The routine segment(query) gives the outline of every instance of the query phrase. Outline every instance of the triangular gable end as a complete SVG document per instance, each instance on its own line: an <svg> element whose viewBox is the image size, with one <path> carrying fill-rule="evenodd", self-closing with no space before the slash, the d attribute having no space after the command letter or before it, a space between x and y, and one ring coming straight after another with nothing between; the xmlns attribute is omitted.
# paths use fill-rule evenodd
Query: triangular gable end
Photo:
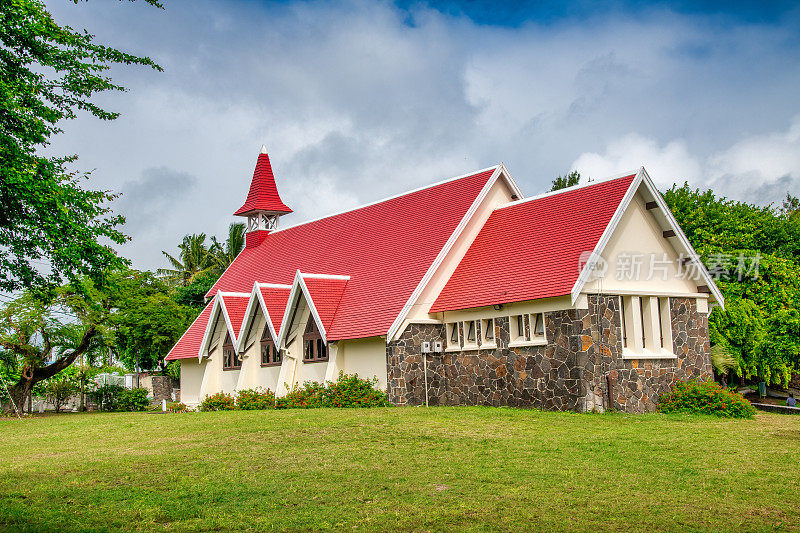
<svg viewBox="0 0 800 533"><path fill-rule="evenodd" d="M294 309L298 303L301 295L305 298L310 310L311 314L315 321L324 342L327 342L327 331L320 315L315 305L310 292L304 280L304 277L347 281L351 277L344 275L335 275L313 274L302 273L297 270L281 324L281 329L277 341L277 346L282 346L288 333L289 323L289 319Z"/></svg>
<svg viewBox="0 0 800 533"><path fill-rule="evenodd" d="M217 292L214 297L213 307L208 321L198 353L198 359L202 360L203 356L206 355L210 345L219 314L222 313L226 323L227 331L236 347L238 339L237 331L232 322L228 311L225 305L224 298L228 296L243 298L249 298L251 294L245 293L237 293Z"/></svg>
<svg viewBox="0 0 800 533"><path fill-rule="evenodd" d="M498 179L502 178L519 199L523 199L524 195L519 187L508 171L503 163L494 167L494 172L478 195L433 262L391 326L386 336L386 344L398 333L413 306L452 248L483 201Z"/></svg>
<svg viewBox="0 0 800 533"><path fill-rule="evenodd" d="M624 214L641 185L645 186L649 195L656 204L664 218L664 223L675 235L682 250L695 266L709 290L719 304L724 308L724 297L675 219L666 203L644 167L640 167L614 214L584 266L576 282L571 291L571 301L574 305L596 266ZM630 172L620 175L629 175L634 173ZM574 188L582 187L582 184Z"/></svg>
<svg viewBox="0 0 800 533"><path fill-rule="evenodd" d="M292 285L261 283L255 282L248 303L243 319L239 338L236 344L236 348L238 352L243 352L246 348L245 344L248 330L251 325L249 323L255 320L256 310L260 307L270 332L272 339L277 339L279 332L275 330L274 323L261 291L262 288L270 288L291 291ZM247 323L248 327L244 327Z"/></svg>

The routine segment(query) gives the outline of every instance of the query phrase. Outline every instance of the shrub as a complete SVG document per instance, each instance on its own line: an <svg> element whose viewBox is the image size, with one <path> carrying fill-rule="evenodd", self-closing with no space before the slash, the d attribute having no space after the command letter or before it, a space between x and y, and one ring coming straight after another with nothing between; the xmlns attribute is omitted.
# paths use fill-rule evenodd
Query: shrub
<svg viewBox="0 0 800 533"><path fill-rule="evenodd" d="M65 402L71 397L79 391L79 386L74 376L66 375L62 373L55 376L47 380L43 386L43 393L48 402L53 404L57 414Z"/></svg>
<svg viewBox="0 0 800 533"><path fill-rule="evenodd" d="M168 402L166 406L167 408L167 412L183 413L191 411L190 410L187 405L181 402Z"/></svg>
<svg viewBox="0 0 800 533"><path fill-rule="evenodd" d="M752 418L756 412L755 408L739 393L721 387L718 383L711 381L704 381L691 380L684 382L676 382L670 392L661 396L657 410L663 413L686 413L709 414L723 417L742 418Z"/></svg>
<svg viewBox="0 0 800 533"><path fill-rule="evenodd" d="M150 402L148 397L149 391L145 388L134 388L132 389L123 389L118 395L117 409L123 411L142 411L146 410Z"/></svg>
<svg viewBox="0 0 800 533"><path fill-rule="evenodd" d="M359 378L357 374L349 375L340 372L336 382L328 382L324 392L324 403L326 407L384 407L390 405L385 393L374 388L378 381L376 377L369 380Z"/></svg>
<svg viewBox="0 0 800 533"><path fill-rule="evenodd" d="M117 385L106 384L98 387L88 393L91 400L97 405L100 410L107 411L112 411L118 409L119 396L124 387Z"/></svg>
<svg viewBox="0 0 800 533"><path fill-rule="evenodd" d="M213 395L205 397L200 406L200 411L217 411L236 410L235 399L230 395L223 392L220 392Z"/></svg>
<svg viewBox="0 0 800 533"><path fill-rule="evenodd" d="M374 407L389 406L385 393L376 389L377 379L366 380L359 378L357 374L348 375L341 372L336 382L329 381L324 385L317 382L306 382L300 387L295 387L286 396L276 399L276 408L306 408L329 407Z"/></svg>
<svg viewBox="0 0 800 533"><path fill-rule="evenodd" d="M180 372L181 364L180 360L175 360L167 364L164 371L165 375L169 376L176 380L180 380Z"/></svg>
<svg viewBox="0 0 800 533"><path fill-rule="evenodd" d="M276 399L275 407L279 409L284 408L312 408L323 407L323 396L324 386L317 382L306 382L300 387L296 386L285 396Z"/></svg>
<svg viewBox="0 0 800 533"><path fill-rule="evenodd" d="M275 396L273 392L268 389L263 391L259 389L247 389L239 391L236 400L236 408L243 410L262 410L275 408Z"/></svg>

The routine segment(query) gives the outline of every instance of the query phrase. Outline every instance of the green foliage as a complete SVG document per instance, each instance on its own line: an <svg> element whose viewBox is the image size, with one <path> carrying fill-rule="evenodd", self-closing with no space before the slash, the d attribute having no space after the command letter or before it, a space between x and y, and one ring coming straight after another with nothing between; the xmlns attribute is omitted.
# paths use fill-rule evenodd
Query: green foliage
<svg viewBox="0 0 800 533"><path fill-rule="evenodd" d="M207 397L201 402L200 409L202 411L217 411L236 410L235 399L230 395L223 392L220 392Z"/></svg>
<svg viewBox="0 0 800 533"><path fill-rule="evenodd" d="M779 383L786 387L791 377L791 373L800 370L800 313L795 309L783 309L776 312L766 320L766 329L770 334L764 335L756 347L757 373L762 380L768 383Z"/></svg>
<svg viewBox="0 0 800 533"><path fill-rule="evenodd" d="M555 191L563 189L569 187L574 186L579 184L581 177L580 172L574 170L563 176L560 175L552 181L552 186L550 191Z"/></svg>
<svg viewBox="0 0 800 533"><path fill-rule="evenodd" d="M109 319L114 331L114 344L120 359L130 370L137 366L144 370L154 370L162 367L164 358L198 314L197 310L179 304L169 296L170 287L150 272L141 272L133 270L127 270L113 274L114 285L110 296L115 308Z"/></svg>
<svg viewBox="0 0 800 533"><path fill-rule="evenodd" d="M324 392L324 406L329 407L385 407L390 405L385 393L374 388L378 382L377 378L367 380L359 378L357 374L347 375L340 371L337 382L328 382Z"/></svg>
<svg viewBox="0 0 800 533"><path fill-rule="evenodd" d="M65 279L79 288L86 275L98 286L104 285L104 270L123 264L109 243L122 244L127 238L115 228L124 220L111 213L107 203L116 196L106 191L82 189L81 183L89 175L69 169L77 156L47 156L40 154L54 135L61 133L62 121L76 118L78 109L104 120L116 119L116 113L105 110L91 100L92 95L106 91L123 91L106 75L112 65L142 65L161 70L151 59L128 54L94 42L94 35L57 24L40 0L7 0L0 3L0 121L0 250L0 290L12 291L24 288L49 297ZM47 262L49 269L36 268L38 262Z"/></svg>
<svg viewBox="0 0 800 533"><path fill-rule="evenodd" d="M169 283L176 286L186 286L200 276L210 274L215 270L216 264L205 242L206 233L186 235L178 247L179 253L177 258L163 250L162 253L167 259L172 268L158 269L157 273Z"/></svg>
<svg viewBox="0 0 800 533"><path fill-rule="evenodd" d="M780 210L717 197L712 191L700 191L685 184L681 187L674 186L664 194L664 198L695 249L709 266L725 255L736 261L740 255L759 258L757 271L743 276L723 275L717 283L725 298L725 311L717 307L708 318L711 343L736 360L735 373L745 379L756 379L785 386L791 373L800 370L793 337L794 313L800 306L800 219L796 215L797 199L789 196ZM722 265L721 271L734 271L736 264Z"/></svg>
<svg viewBox="0 0 800 533"><path fill-rule="evenodd" d="M727 375L732 370L738 368L738 364L735 358L725 351L725 346L719 344L712 347L710 351L710 358L712 365L719 375Z"/></svg>
<svg viewBox="0 0 800 533"><path fill-rule="evenodd" d="M206 272L198 275L191 280L187 285L175 287L173 297L176 303L183 306L194 308L198 314L205 306L205 295L211 289L218 279L217 275L210 272Z"/></svg>
<svg viewBox="0 0 800 533"><path fill-rule="evenodd" d="M147 388L139 387L141 388L125 389L118 392L116 409L122 411L145 411L149 405L148 392Z"/></svg>
<svg viewBox="0 0 800 533"><path fill-rule="evenodd" d="M126 389L118 385L107 384L96 387L88 393L89 398L97 405L99 410L106 411L114 411L118 409L118 406L121 392Z"/></svg>
<svg viewBox="0 0 800 533"><path fill-rule="evenodd" d="M224 243L217 242L216 237L212 237L212 245L210 251L215 266L214 271L217 277L221 276L224 271L233 261L236 257L245 247L245 223L231 223L228 231L228 235Z"/></svg>
<svg viewBox="0 0 800 533"><path fill-rule="evenodd" d="M251 389L246 389L238 392L236 399L236 407L241 410L262 410L275 408L275 396L273 392L269 390Z"/></svg>
<svg viewBox="0 0 800 533"><path fill-rule="evenodd" d="M675 382L672 389L669 393L662 395L657 408L658 412L669 413L709 414L722 417L739 418L752 418L756 411L749 401L737 392L723 388L715 382L691 380L684 382Z"/></svg>
<svg viewBox="0 0 800 533"><path fill-rule="evenodd" d="M229 227L227 239L221 243L214 237L210 238L212 242L209 248L205 243L206 233L186 235L178 247L179 253L177 258L165 251L161 251L170 264L171 268L158 269L158 274L172 285L177 287L176 301L184 305L202 308L204 303L204 296L229 265L245 247L245 223L232 223Z"/></svg>
<svg viewBox="0 0 800 533"><path fill-rule="evenodd" d="M56 413L60 412L62 405L79 391L79 384L75 375L69 375L68 373L62 372L44 382L41 388L43 395L49 403L53 403Z"/></svg>
<svg viewBox="0 0 800 533"><path fill-rule="evenodd" d="M377 379L366 380L358 377L358 375L347 375L341 371L336 382L328 382L324 385L317 382L305 382L302 386L293 388L286 396L276 399L276 408L360 407L381 407L390 405L385 393L376 389Z"/></svg>
<svg viewBox="0 0 800 533"><path fill-rule="evenodd" d="M188 406L181 402L168 402L166 406L168 412L181 413L190 412Z"/></svg>
<svg viewBox="0 0 800 533"><path fill-rule="evenodd" d="M302 383L302 386L295 386L284 396L276 399L276 408L280 409L293 408L315 408L324 407L324 402L323 398L324 386L317 382L309 382Z"/></svg>
<svg viewBox="0 0 800 533"><path fill-rule="evenodd" d="M180 374L181 364L180 360L174 360L167 364L165 368L165 374L171 377L176 380L180 380Z"/></svg>
<svg viewBox="0 0 800 533"><path fill-rule="evenodd" d="M711 254L739 250L759 250L764 254L794 260L800 256L800 225L786 216L778 213L770 206L764 207L746 203L733 201L723 197L718 197L711 191L701 191L690 187L685 182L682 187L674 186L664 193L664 198L695 249L702 257L707 257Z"/></svg>

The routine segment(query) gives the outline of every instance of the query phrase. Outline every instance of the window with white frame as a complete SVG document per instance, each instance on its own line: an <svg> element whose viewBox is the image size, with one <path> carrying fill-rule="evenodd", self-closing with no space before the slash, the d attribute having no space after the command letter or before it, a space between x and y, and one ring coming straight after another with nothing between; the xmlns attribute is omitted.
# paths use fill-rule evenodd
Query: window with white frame
<svg viewBox="0 0 800 533"><path fill-rule="evenodd" d="M527 323L528 321L526 314L510 315L509 325L510 333L510 339L511 343L523 343L530 340Z"/></svg>
<svg viewBox="0 0 800 533"><path fill-rule="evenodd" d="M537 313L530 315L530 319L531 339L535 341L542 341L546 340L545 327L545 320L544 313Z"/></svg>
<svg viewBox="0 0 800 533"><path fill-rule="evenodd" d="M241 355L237 353L236 349L234 347L233 342L229 334L227 334L223 345L222 351L223 357L223 370L237 370L241 368L242 360Z"/></svg>
<svg viewBox="0 0 800 533"><path fill-rule="evenodd" d="M647 357L674 357L672 350L671 318L669 308L669 298L665 297L637 296L621 296L620 314L622 329L622 337L623 355L630 357L636 355Z"/></svg>
<svg viewBox="0 0 800 533"><path fill-rule="evenodd" d="M473 320L474 321L469 321L463 322L464 341L463 345L464 349L474 349L478 348L478 342L477 321Z"/></svg>
<svg viewBox="0 0 800 533"><path fill-rule="evenodd" d="M459 323L455 322L446 324L447 342L447 350L459 350L461 346L460 338Z"/></svg>
<svg viewBox="0 0 800 533"><path fill-rule="evenodd" d="M481 348L490 348L496 346L495 329L495 322L493 318L488 319L483 319L481 322Z"/></svg>

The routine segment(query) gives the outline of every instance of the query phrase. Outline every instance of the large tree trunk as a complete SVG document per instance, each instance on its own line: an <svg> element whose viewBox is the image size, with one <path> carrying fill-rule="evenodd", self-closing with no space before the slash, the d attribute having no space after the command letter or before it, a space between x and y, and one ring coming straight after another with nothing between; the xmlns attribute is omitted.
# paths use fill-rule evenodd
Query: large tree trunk
<svg viewBox="0 0 800 533"><path fill-rule="evenodd" d="M84 353L88 350L91 340L97 332L95 326L90 326L84 334L78 346L72 351L67 353L49 365L43 367L35 368L27 364L24 365L21 372L19 381L10 388L9 391L13 404L11 408L15 407L19 413L23 413L25 401L29 399L35 384L51 377L70 366L78 356Z"/></svg>

